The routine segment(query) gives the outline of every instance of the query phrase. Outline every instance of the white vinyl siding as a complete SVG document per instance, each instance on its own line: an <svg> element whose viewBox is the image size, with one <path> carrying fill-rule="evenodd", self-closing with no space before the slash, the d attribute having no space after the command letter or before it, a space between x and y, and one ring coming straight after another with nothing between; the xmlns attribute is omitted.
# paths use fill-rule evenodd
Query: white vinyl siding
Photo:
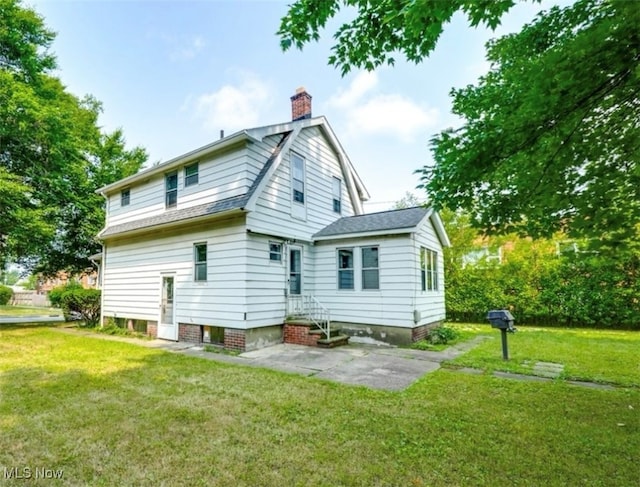
<svg viewBox="0 0 640 487"><path fill-rule="evenodd" d="M292 144L291 150L283 154L281 164L257 201L256 209L248 215L248 227L253 231L273 235L280 235L299 240L311 240L312 235L336 220L339 216L354 216L354 210L346 185L341 183L341 215L334 213L332 198L334 177L345 181L337 156L318 127L311 127L301 131ZM292 190L291 154L297 154L305 159L305 206L293 201ZM305 209L305 218L292 218L294 206ZM250 147L255 151L262 150L262 144L254 144ZM269 152L263 152L268 157Z"/></svg>
<svg viewBox="0 0 640 487"><path fill-rule="evenodd" d="M213 324L241 328L245 326L247 270L246 230L242 222L228 222L223 226L211 225L195 227L192 232L157 233L144 237L109 242L105 244L103 284L103 315L157 321L159 317L161 273L175 273L176 322L207 325ZM206 282L194 282L194 242L207 242L209 276Z"/></svg>
<svg viewBox="0 0 640 487"><path fill-rule="evenodd" d="M261 151L256 153L247 148L251 146L239 146L234 150L229 150L198 161L198 184L185 185L185 170L177 170L177 208L182 209L245 194L248 190L268 157L268 152ZM120 191L109 195L107 208L109 226L162 214L166 211L165 204L166 192L164 174L154 174L145 181L131 187L131 194L135 195L128 206L122 207ZM278 141L269 139L262 145L267 148L275 146Z"/></svg>
<svg viewBox="0 0 640 487"><path fill-rule="evenodd" d="M415 242L414 259L415 264L413 273L416 284L415 301L415 308L420 314L420 319L417 325L428 324L445 319L445 299L444 294L445 284L444 267L442 247L430 221L426 221L423 225L421 229L414 237ZM437 286L437 290L426 291L422 291L422 248L432 250L435 254L434 269L435 275L433 279ZM426 286L426 262L425 260L425 288Z"/></svg>
<svg viewBox="0 0 640 487"><path fill-rule="evenodd" d="M413 306L414 284L407 276L411 276L415 270L411 238L407 235L393 237L377 237L347 240L336 242L317 242L314 248L315 265L314 294L321 303L331 311L331 320L343 322L404 327L413 327ZM379 290L368 290L362 288L362 248L378 248L380 268L379 273ZM342 249L353 249L354 289L348 291L339 289L338 273L336 267L336 255Z"/></svg>

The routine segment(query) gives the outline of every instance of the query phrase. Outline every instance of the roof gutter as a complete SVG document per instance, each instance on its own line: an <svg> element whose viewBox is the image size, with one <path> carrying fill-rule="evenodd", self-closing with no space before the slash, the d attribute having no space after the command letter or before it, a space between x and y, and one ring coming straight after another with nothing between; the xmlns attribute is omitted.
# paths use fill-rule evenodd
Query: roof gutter
<svg viewBox="0 0 640 487"><path fill-rule="evenodd" d="M104 232L109 228L105 228L98 234L97 238L104 241L116 238L135 236L153 231L165 230L165 229L198 223L209 220L223 219L223 217L233 216L242 214L247 212L244 208L235 208L211 214L162 223L124 231L117 233L104 236Z"/></svg>

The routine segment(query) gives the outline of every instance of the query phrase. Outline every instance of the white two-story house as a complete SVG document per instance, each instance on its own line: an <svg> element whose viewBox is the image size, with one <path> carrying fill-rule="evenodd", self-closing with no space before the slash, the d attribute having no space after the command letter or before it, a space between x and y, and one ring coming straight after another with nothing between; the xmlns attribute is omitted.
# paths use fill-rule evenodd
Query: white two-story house
<svg viewBox="0 0 640 487"><path fill-rule="evenodd" d="M450 244L438 214L427 208L414 208L370 214L363 213L363 203L370 196L325 117L311 116L311 96L300 88L292 98L292 122L244 130L99 189L106 200L106 226L99 235L103 242L102 267L102 321L116 320L163 339L218 344L230 349L250 350L285 341L297 343L330 343L336 329L357 340L403 344L422 338L429 328L445 317L442 248Z"/></svg>

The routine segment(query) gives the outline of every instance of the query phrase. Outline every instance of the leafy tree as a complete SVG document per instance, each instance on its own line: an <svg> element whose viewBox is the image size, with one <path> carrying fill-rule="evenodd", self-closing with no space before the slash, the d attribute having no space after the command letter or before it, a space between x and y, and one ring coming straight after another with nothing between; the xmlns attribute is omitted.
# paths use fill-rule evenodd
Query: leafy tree
<svg viewBox="0 0 640 487"><path fill-rule="evenodd" d="M436 207L464 208L471 213L473 225L495 233L516 233L548 237L560 229L575 237L587 237L604 248L628 247L637 242L640 213L640 177L638 133L640 114L640 79L637 66L640 59L640 3L620 0L579 0L572 5L543 12L520 32L488 42L487 51L491 69L476 85L452 91L454 113L466 120L460 128L443 132L433 137L431 142L435 165L421 169L421 182ZM382 64L393 64L392 54L398 51L417 63L432 51L445 24L457 10L466 13L471 25L495 26L515 1L478 2L460 1L441 2L398 0L371 2L364 0L299 0L292 5L280 25L281 46L286 49L318 39L321 28L345 5L356 9L356 19L339 27L330 62L346 73L354 66L371 70Z"/></svg>
<svg viewBox="0 0 640 487"><path fill-rule="evenodd" d="M494 29L499 23L501 16L515 4L515 0L481 1L455 0L444 1L412 0L297 0L290 6L286 16L282 18L278 33L283 51L293 47L301 49L309 42L320 38L320 32L335 15L344 7L355 9L355 19L340 26L334 36L337 42L332 48L329 64L336 66L344 75L354 67L372 70L381 65L393 65L395 61L392 53L401 52L409 61L418 62L425 58L435 47L444 27L458 10L466 14L471 26L485 25Z"/></svg>
<svg viewBox="0 0 640 487"><path fill-rule="evenodd" d="M137 172L147 159L146 152L140 148L127 151L122 131L117 129L113 134L102 134L97 124L101 104L90 95L81 99L68 92L59 79L50 74L56 60L48 51L55 34L47 30L41 17L34 10L22 6L20 0L0 0L0 200L5 218L0 224L0 264L9 260L19 260L28 267L51 275L60 270L80 271L90 266L88 256L99 250L100 246L95 237L104 222L103 199L94 193L98 187Z"/></svg>
<svg viewBox="0 0 640 487"><path fill-rule="evenodd" d="M421 206L423 206L425 203L418 198L414 193L407 191L403 197L399 200L394 203L392 209L403 209Z"/></svg>

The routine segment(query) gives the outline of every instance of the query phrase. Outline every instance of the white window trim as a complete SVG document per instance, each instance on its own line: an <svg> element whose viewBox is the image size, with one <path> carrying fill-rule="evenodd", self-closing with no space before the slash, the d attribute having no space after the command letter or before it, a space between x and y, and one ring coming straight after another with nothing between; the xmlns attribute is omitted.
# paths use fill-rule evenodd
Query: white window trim
<svg viewBox="0 0 640 487"><path fill-rule="evenodd" d="M208 247L207 242L197 242L193 244L193 283L203 284L208 282ZM205 259L202 263L197 260L198 255L197 248L199 246L205 246ZM205 279L201 280L197 278L198 274L197 272L198 266L204 264L205 268Z"/></svg>
<svg viewBox="0 0 640 487"><path fill-rule="evenodd" d="M334 175L332 178L332 211L338 214L342 214L342 180ZM338 187L338 195L336 195L336 189L335 185L337 181ZM337 199L338 203L338 212L335 208L335 203Z"/></svg>
<svg viewBox="0 0 640 487"><path fill-rule="evenodd" d="M197 186L199 183L199 161L195 161L195 162L188 164L184 166L184 186L185 188L193 186ZM189 176L187 174L187 168L191 168L195 166L196 168L196 173ZM189 177L193 177L195 176L196 181L188 184L187 182Z"/></svg>
<svg viewBox="0 0 640 487"><path fill-rule="evenodd" d="M366 245L361 247L360 248L360 274L361 278L360 287L362 291L367 292L378 292L381 290L380 275L381 277L380 268L380 245ZM362 253L363 253L364 249L371 249L376 247L378 256L378 267L364 267L364 261ZM364 286L364 271L367 270L373 270L373 269L377 270L378 280L378 287L365 289Z"/></svg>
<svg viewBox="0 0 640 487"><path fill-rule="evenodd" d="M357 287L356 284L356 275L357 277L356 268L357 268L356 261L356 247L340 247L336 249L335 257L336 255L336 287L337 291L342 292L355 292ZM352 251L352 268L341 269L340 266L340 251ZM340 288L340 271L348 271L349 269L352 273L352 278L353 286L350 288Z"/></svg>
<svg viewBox="0 0 640 487"><path fill-rule="evenodd" d="M283 255L284 249L284 247L283 242L281 242L270 240L268 243L268 259L270 264L277 265L283 265L284 261ZM280 257L278 260L271 259L271 255L272 253L271 249L271 245L278 245L280 249L279 253Z"/></svg>

